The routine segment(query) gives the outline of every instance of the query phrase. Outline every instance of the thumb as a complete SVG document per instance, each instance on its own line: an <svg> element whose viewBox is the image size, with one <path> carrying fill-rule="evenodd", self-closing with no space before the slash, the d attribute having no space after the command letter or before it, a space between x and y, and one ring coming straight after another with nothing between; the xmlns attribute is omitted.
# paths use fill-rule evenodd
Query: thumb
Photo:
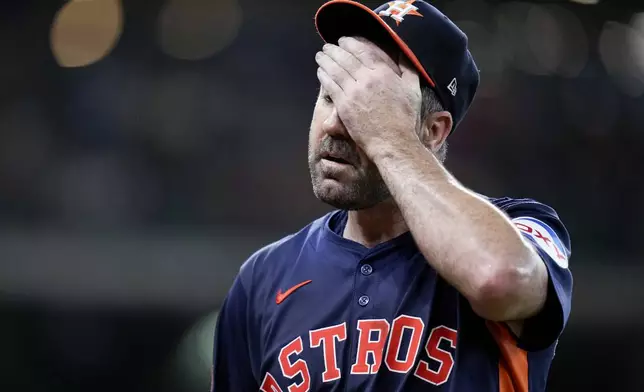
<svg viewBox="0 0 644 392"><path fill-rule="evenodd" d="M400 53L399 58L398 64L401 71L401 78L404 84L411 86L419 85L419 78L417 70L415 68L407 58L404 54Z"/></svg>

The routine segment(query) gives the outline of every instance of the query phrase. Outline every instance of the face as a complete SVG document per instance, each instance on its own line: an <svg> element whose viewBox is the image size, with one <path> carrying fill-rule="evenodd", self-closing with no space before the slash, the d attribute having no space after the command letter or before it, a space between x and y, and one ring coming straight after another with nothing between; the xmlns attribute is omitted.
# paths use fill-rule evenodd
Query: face
<svg viewBox="0 0 644 392"><path fill-rule="evenodd" d="M308 161L314 194L322 201L338 209L357 210L368 208L388 199L390 194L377 168L356 145L350 137L338 116L334 106L327 94L322 89L315 105L309 136Z"/></svg>

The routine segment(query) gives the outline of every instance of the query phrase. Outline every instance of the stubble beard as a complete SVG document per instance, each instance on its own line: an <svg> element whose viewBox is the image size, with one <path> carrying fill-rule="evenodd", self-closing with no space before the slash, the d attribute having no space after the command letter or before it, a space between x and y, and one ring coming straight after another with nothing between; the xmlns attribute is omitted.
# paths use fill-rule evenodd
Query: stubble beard
<svg viewBox="0 0 644 392"><path fill-rule="evenodd" d="M318 164L320 162L316 154L309 151L308 161L313 191L316 197L321 201L335 208L345 210L360 210L370 208L390 198L391 195L388 189L376 167L372 163L367 170L361 172L355 180L350 182L344 182L336 181L332 184L325 184L325 178Z"/></svg>

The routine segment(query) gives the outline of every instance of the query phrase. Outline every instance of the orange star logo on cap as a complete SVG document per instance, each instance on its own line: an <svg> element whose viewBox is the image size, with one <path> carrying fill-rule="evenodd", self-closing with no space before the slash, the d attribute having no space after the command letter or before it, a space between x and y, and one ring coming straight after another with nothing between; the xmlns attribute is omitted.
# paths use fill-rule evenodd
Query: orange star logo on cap
<svg viewBox="0 0 644 392"><path fill-rule="evenodd" d="M397 25L400 25L406 15L411 15L418 16L422 17L423 15L418 12L418 8L412 4L416 1L414 0L409 0L405 1L399 0L388 2L389 7L385 10L379 12L379 16L386 16L390 17L395 20Z"/></svg>

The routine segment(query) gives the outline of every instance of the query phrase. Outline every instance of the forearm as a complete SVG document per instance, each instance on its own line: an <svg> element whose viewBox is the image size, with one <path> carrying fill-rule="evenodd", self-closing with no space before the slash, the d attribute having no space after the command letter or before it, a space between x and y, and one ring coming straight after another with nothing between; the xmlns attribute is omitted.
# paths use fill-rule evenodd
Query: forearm
<svg viewBox="0 0 644 392"><path fill-rule="evenodd" d="M506 216L487 201L461 186L429 151L419 142L400 148L391 148L375 156L374 161L378 167L422 253L433 268L469 300L476 312L483 317L494 320L504 320L524 318L536 312L544 304L547 285L547 274L543 263Z"/></svg>

